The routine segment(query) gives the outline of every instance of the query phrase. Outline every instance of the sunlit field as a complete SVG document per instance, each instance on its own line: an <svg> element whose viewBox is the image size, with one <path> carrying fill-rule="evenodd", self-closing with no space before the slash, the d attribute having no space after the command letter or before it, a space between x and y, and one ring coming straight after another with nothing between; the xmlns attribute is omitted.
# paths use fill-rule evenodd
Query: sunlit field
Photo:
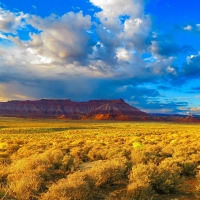
<svg viewBox="0 0 200 200"><path fill-rule="evenodd" d="M183 199L199 199L200 195L200 174L198 170L200 169L200 124L194 124L159 123L149 122L123 122L89 121L43 120L29 119L7 118L0 117L0 199L16 199L27 200L31 199L52 200L90 200L95 199L116 200L120 199L124 200Z"/></svg>

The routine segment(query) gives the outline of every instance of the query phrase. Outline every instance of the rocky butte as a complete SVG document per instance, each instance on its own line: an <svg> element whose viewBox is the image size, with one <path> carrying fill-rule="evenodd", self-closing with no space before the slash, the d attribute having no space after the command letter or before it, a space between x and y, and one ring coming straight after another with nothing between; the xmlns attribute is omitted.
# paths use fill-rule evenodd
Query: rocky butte
<svg viewBox="0 0 200 200"><path fill-rule="evenodd" d="M14 100L6 102L0 102L0 115L3 116L24 117L37 118L53 118L76 119L87 119L106 120L110 119L111 120L131 120L144 119L149 116L147 113L143 112L136 108L131 106L125 102L121 99L117 100L93 100L86 102L75 102L68 99L43 99L39 100L33 100L35 101L27 100L24 101Z"/></svg>

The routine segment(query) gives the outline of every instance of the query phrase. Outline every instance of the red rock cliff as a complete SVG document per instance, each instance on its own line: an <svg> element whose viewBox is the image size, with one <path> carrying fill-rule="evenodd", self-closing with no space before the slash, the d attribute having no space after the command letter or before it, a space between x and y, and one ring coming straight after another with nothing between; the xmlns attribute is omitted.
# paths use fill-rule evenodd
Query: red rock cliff
<svg viewBox="0 0 200 200"><path fill-rule="evenodd" d="M29 101L31 100L23 101L16 101L0 102L0 115L8 116L37 117L57 117L62 116L62 118L81 119L107 119L130 120L136 117L141 117L148 116L146 113L141 111L136 108L131 106L123 101L122 99L116 100L94 100L87 102L74 102L68 99L40 99L42 100Z"/></svg>

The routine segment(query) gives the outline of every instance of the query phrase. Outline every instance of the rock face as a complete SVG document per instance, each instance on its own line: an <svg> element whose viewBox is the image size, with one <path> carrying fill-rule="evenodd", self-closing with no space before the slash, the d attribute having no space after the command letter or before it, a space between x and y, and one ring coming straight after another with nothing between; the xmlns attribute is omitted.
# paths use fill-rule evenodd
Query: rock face
<svg viewBox="0 0 200 200"><path fill-rule="evenodd" d="M124 102L122 99L116 100L94 100L87 102L74 102L68 99L40 99L42 100L29 101L31 100L22 101L12 100L14 101L2 102L0 104L0 115L6 116L31 117L49 117L73 119L94 119L101 120L105 119L105 120L109 119L124 120L132 120L138 118L146 117L149 115L137 109Z"/></svg>

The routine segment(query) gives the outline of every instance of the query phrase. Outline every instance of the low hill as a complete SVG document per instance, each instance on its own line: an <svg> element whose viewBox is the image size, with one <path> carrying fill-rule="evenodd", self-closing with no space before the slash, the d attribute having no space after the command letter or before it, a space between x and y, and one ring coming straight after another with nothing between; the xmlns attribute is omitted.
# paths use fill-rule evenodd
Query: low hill
<svg viewBox="0 0 200 200"><path fill-rule="evenodd" d="M151 113L149 118L150 119L153 121L157 121L172 122L194 123L200 122L200 116L198 115L189 115L173 114L163 114L155 113Z"/></svg>

